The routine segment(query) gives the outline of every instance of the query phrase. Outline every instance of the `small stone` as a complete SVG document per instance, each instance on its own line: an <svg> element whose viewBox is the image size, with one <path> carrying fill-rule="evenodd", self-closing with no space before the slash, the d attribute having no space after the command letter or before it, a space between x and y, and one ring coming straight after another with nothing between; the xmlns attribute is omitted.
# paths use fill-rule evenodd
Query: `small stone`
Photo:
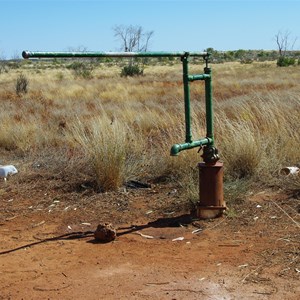
<svg viewBox="0 0 300 300"><path fill-rule="evenodd" d="M111 223L105 223L103 224L99 224L97 227L96 231L94 232L94 236L97 241L102 242L109 242L115 240L116 236L116 230Z"/></svg>

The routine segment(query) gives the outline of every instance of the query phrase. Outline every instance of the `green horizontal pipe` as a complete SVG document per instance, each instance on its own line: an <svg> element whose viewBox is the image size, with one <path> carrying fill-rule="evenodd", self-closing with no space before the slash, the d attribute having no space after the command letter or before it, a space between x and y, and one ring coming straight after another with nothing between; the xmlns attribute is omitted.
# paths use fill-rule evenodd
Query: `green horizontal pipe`
<svg viewBox="0 0 300 300"><path fill-rule="evenodd" d="M43 52L23 51L22 54L23 58L27 59L30 58L75 58L73 57L80 58L105 57L181 57L186 56L208 58L210 53L202 52Z"/></svg>
<svg viewBox="0 0 300 300"><path fill-rule="evenodd" d="M199 74L197 75L189 75L188 78L189 81L202 80L204 80L210 78L210 75L208 74Z"/></svg>
<svg viewBox="0 0 300 300"><path fill-rule="evenodd" d="M173 145L171 149L171 154L172 156L176 156L178 155L180 151L190 149L197 147L203 146L205 145L209 145L213 143L213 140L210 138L204 138L197 141L193 141L189 143L177 144Z"/></svg>

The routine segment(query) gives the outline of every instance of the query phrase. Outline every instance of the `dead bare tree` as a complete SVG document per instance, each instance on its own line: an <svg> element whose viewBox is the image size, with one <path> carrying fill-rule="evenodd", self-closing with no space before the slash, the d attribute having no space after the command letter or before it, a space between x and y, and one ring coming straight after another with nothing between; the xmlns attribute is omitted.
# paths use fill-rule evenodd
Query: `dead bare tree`
<svg viewBox="0 0 300 300"><path fill-rule="evenodd" d="M279 56L277 60L277 66L282 67L286 67L292 65L294 65L296 61L292 54L292 51L297 39L298 38L291 39L291 35L290 31L286 30L283 34L280 30L275 36L275 39L277 44Z"/></svg>
<svg viewBox="0 0 300 300"><path fill-rule="evenodd" d="M117 39L121 41L121 50L125 51L126 52L144 52L148 50L149 42L152 37L154 33L154 31L150 31L146 32L144 30L141 26L135 26L131 25L127 26L123 25L118 25L114 27L113 26L114 35Z"/></svg>
<svg viewBox="0 0 300 300"><path fill-rule="evenodd" d="M275 39L277 44L279 55L281 57L285 57L287 53L287 51L292 51L297 39L298 38L296 38L291 41L291 36L290 38L291 32L287 30L283 33L280 31L275 35Z"/></svg>
<svg viewBox="0 0 300 300"><path fill-rule="evenodd" d="M121 42L120 50L127 52L146 52L148 49L149 43L155 31L146 31L140 26L135 26L131 25L127 26L122 25L118 25L113 28L114 32L114 36ZM121 75L123 76L127 76L142 75L143 73L144 66L146 59L142 59L142 65L140 68L136 59L130 58L128 66L123 67Z"/></svg>

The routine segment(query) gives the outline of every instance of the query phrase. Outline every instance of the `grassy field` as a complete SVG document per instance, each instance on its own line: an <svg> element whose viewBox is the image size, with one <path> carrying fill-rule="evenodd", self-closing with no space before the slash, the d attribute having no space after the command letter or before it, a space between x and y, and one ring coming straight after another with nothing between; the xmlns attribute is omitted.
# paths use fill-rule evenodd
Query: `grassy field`
<svg viewBox="0 0 300 300"><path fill-rule="evenodd" d="M67 68L69 63L49 62L34 63L25 62L18 68L10 68L0 74L1 127L0 134L1 164L11 163L4 161L6 153L22 159L22 172L29 172L32 165L36 163L44 165L55 174L61 174L72 180L89 179L97 190L104 191L116 190L132 179L159 182L172 180L178 182L178 187L192 201L198 198L198 174L197 163L202 160L196 149L182 152L177 158L169 155L172 144L184 142L184 121L182 75L181 64L146 66L143 76L131 78L120 77L121 67L113 64L96 64L84 74L77 73L71 68ZM299 165L300 161L300 66L281 68L276 67L276 62L244 64L237 63L212 64L216 144L225 167L225 190L227 197L233 200L255 187L300 188L300 176L282 176L278 174L282 167ZM200 82L195 82L190 85L193 116L193 135L196 139L205 137L204 85ZM17 92L16 87L21 75L28 81L27 92ZM203 65L191 64L190 73L198 74L203 72Z"/></svg>

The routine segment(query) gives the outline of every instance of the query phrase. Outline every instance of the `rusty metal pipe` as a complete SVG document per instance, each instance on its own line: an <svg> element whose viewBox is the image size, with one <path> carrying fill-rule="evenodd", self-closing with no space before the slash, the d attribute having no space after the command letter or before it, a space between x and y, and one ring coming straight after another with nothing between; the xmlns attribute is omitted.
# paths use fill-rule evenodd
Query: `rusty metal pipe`
<svg viewBox="0 0 300 300"><path fill-rule="evenodd" d="M206 219L214 218L222 215L223 212L226 208L224 200L223 191L223 163L219 162L214 163L216 164L199 163L199 202L197 206L197 215L199 218Z"/></svg>

